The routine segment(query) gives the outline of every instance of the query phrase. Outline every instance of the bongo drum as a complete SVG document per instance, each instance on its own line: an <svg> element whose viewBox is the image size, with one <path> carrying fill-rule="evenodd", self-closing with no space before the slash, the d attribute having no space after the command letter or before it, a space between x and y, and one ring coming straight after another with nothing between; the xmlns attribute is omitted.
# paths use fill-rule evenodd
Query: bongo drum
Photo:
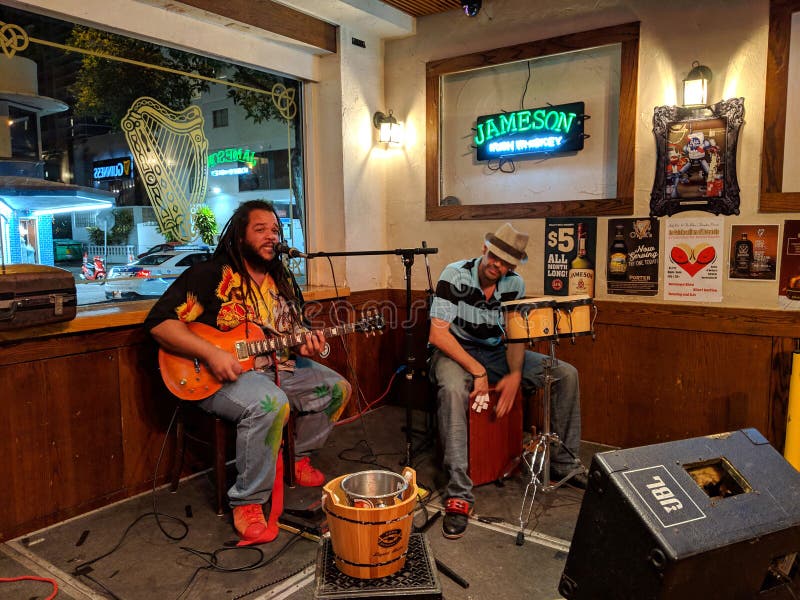
<svg viewBox="0 0 800 600"><path fill-rule="evenodd" d="M555 312L556 302L551 299L538 299L522 299L502 303L502 307L506 314L506 341L510 343L521 342L532 342L550 339L554 339L556 333L555 322Z"/></svg>
<svg viewBox="0 0 800 600"><path fill-rule="evenodd" d="M573 295L561 297L556 300L556 323L557 337L561 338L566 337L572 338L589 335L594 336L593 325L596 309L592 298L586 295Z"/></svg>

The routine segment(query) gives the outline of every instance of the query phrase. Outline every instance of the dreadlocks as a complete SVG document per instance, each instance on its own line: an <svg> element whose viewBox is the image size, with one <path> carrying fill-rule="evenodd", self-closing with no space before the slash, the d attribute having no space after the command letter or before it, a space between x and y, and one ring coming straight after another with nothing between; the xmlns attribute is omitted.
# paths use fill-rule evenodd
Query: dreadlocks
<svg viewBox="0 0 800 600"><path fill-rule="evenodd" d="M262 200L252 200L243 203L237 208L222 230L214 256L226 259L230 263L232 268L242 276L243 294L252 306L258 306L258 293L257 288L251 280L244 262L243 251L250 214L255 210L263 210L273 213L280 225L280 219L272 203ZM275 256L272 260L265 262L266 273L271 276L279 292L293 307L296 315L301 300L295 292L297 288L292 275L279 257ZM281 231L281 242L284 236Z"/></svg>

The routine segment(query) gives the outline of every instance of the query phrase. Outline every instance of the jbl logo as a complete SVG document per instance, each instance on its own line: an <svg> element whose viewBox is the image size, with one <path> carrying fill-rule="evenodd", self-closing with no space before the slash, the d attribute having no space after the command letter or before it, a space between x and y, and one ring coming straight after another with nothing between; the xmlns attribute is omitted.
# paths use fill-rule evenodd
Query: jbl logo
<svg viewBox="0 0 800 600"><path fill-rule="evenodd" d="M660 505L666 512L672 512L682 509L683 505L675 495L666 485L660 475L652 477L653 482L646 486L650 491L652 495Z"/></svg>
<svg viewBox="0 0 800 600"><path fill-rule="evenodd" d="M626 471L621 473L638 499L658 521L662 527L666 528L706 517L697 504L663 464Z"/></svg>

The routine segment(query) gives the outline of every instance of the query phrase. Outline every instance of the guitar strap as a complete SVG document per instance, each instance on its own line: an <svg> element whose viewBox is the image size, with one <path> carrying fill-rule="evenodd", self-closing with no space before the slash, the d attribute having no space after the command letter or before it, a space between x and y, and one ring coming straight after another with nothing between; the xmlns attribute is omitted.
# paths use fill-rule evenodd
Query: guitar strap
<svg viewBox="0 0 800 600"><path fill-rule="evenodd" d="M279 370L277 367L278 364L277 359L277 353L273 351L270 355L272 360L272 366L275 374L274 381L276 386L280 387L280 381Z"/></svg>

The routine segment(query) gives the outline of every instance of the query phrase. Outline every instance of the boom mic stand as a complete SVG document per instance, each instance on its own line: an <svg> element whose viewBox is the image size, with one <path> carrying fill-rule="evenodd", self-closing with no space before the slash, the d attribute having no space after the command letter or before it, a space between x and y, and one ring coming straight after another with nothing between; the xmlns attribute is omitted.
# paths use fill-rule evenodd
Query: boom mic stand
<svg viewBox="0 0 800 600"><path fill-rule="evenodd" d="M416 358L413 351L412 312L411 313L412 293L411 284L412 268L416 255L438 254L438 248L428 248L424 241L421 248L403 248L391 250L358 251L346 252L322 252L306 253L305 258L353 256L386 255L401 255L405 271L406 288L405 292L406 304L406 320L404 324L405 380L403 397L406 411L406 448L405 465L410 467L412 460L412 430L411 385L416 371Z"/></svg>

